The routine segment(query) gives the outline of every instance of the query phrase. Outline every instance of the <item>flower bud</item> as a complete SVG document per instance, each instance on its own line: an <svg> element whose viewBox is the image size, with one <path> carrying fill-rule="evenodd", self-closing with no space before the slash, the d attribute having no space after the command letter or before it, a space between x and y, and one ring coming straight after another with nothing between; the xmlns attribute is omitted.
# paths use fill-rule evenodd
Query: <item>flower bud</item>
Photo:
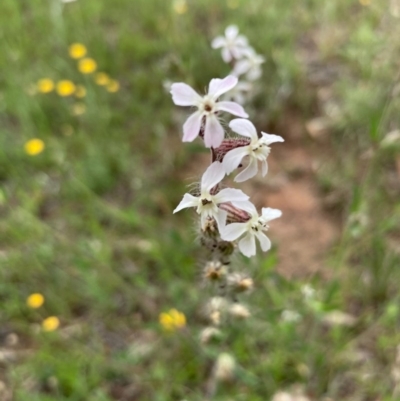
<svg viewBox="0 0 400 401"><path fill-rule="evenodd" d="M223 353L218 356L215 367L215 376L218 381L228 381L232 379L234 374L235 366L235 361L233 357L229 354L225 353Z"/></svg>
<svg viewBox="0 0 400 401"><path fill-rule="evenodd" d="M248 309L248 308L243 305L238 303L235 303L231 305L229 309L229 313L234 317L240 319L245 319L249 317L251 315L249 310Z"/></svg>
<svg viewBox="0 0 400 401"><path fill-rule="evenodd" d="M200 340L202 344L206 344L215 339L219 338L221 335L222 334L220 330L214 327L206 327L200 334Z"/></svg>
<svg viewBox="0 0 400 401"><path fill-rule="evenodd" d="M226 274L226 267L222 265L222 263L218 261L209 261L205 266L203 272L203 276L206 280L211 281L220 281Z"/></svg>
<svg viewBox="0 0 400 401"><path fill-rule="evenodd" d="M252 279L252 278L240 273L233 273L229 275L228 274L227 281L229 286L234 292L239 293L249 291L253 289L254 283Z"/></svg>

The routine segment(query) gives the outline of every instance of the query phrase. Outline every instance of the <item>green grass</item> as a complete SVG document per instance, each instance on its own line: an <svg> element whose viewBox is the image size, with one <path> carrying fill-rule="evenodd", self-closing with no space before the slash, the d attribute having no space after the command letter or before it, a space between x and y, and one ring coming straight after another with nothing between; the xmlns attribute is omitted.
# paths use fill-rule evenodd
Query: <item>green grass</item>
<svg viewBox="0 0 400 401"><path fill-rule="evenodd" d="M396 400L390 375L399 341L399 270L400 180L394 164L399 162L399 144L386 149L379 144L387 133L399 128L398 20L390 14L385 2L373 1L369 8L349 0L326 2L315 0L238 0L238 8L229 8L224 0L188 1L188 12L178 16L168 0L80 0L62 7L55 1L20 2L3 0L0 5L0 245L0 347L16 351L16 361L0 361L0 378L13 393L13 400L23 401L200 400L217 354L229 351L238 363L234 382L220 386L214 400L260 401L271 399L275 392L299 383L313 399L368 400ZM204 149L197 145L180 143L181 125L186 114L174 106L162 83L167 80L187 82L201 91L211 79L229 74L217 51L210 50L210 41L230 23L236 23L266 61L259 94L250 108L251 118L261 130L280 125L294 110L304 123L318 114L329 118L329 135L318 146L331 157L317 174L321 192L336 199L330 210L343 224L342 236L329 258L330 278L314 277L311 282L318 292L315 299L307 302L299 290L308 279L288 280L275 273L276 251L250 261L238 257L237 262L252 271L257 288L245 301L254 315L246 321L227 325L219 342L203 348L197 338L205 323L200 310L211 293L199 284L201 255L189 212L173 216L172 211L185 191L187 165ZM72 99L51 94L31 94L30 87L43 77L72 80L87 87L86 114L71 116ZM111 94L77 71L75 62L68 55L68 46L74 42L84 43L100 69L119 81L122 89ZM158 324L158 315L173 307L185 313L188 321L186 330L167 336ZM325 315L334 310L346 311L357 318L355 326L326 326ZM46 150L35 158L24 153L24 142L36 137L45 141ZM58 315L62 326L51 334L38 329L44 317ZM25 305L28 294L40 292L47 298L44 307L34 311ZM288 309L297 311L302 319L296 323L282 322L281 312ZM9 332L18 334L18 345L6 345ZM328 102L319 96L321 86L330 91ZM304 147L311 141L304 136Z"/></svg>

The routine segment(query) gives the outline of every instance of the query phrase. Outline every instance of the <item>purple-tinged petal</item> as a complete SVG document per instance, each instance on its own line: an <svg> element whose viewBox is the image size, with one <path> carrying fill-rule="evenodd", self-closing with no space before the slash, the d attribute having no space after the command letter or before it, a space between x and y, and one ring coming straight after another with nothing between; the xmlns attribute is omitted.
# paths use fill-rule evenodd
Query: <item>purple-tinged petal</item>
<svg viewBox="0 0 400 401"><path fill-rule="evenodd" d="M226 41L225 37L221 36L216 36L218 37L214 38L211 44L211 47L214 49L220 48L225 46L226 45Z"/></svg>
<svg viewBox="0 0 400 401"><path fill-rule="evenodd" d="M256 249L255 236L249 233L243 238L238 242L239 249L242 253L243 254L248 257L254 256L256 253Z"/></svg>
<svg viewBox="0 0 400 401"><path fill-rule="evenodd" d="M259 231L254 235L256 235L260 243L261 248L264 252L268 251L271 247L271 242L269 239L263 232Z"/></svg>
<svg viewBox="0 0 400 401"><path fill-rule="evenodd" d="M225 175L225 171L222 165L219 161L215 161L210 165L204 173L201 180L201 190L204 191L208 191L208 192L214 187L223 179Z"/></svg>
<svg viewBox="0 0 400 401"><path fill-rule="evenodd" d="M226 241L233 241L237 239L247 231L247 224L245 223L233 223L224 227L220 234L222 239Z"/></svg>
<svg viewBox="0 0 400 401"><path fill-rule="evenodd" d="M258 167L257 163L257 159L251 158L250 157L250 161L247 167L240 173L235 177L234 181L237 182L243 182L253 177L257 174Z"/></svg>
<svg viewBox="0 0 400 401"><path fill-rule="evenodd" d="M237 116L245 118L249 117L247 113L245 111L242 106L237 103L229 101L222 101L217 103L215 107L217 111L218 110L225 111Z"/></svg>
<svg viewBox="0 0 400 401"><path fill-rule="evenodd" d="M224 157L224 158L222 162L226 172L228 175L234 170L238 167L244 157L248 155L250 151L251 151L249 146L243 146L232 150L227 153Z"/></svg>
<svg viewBox="0 0 400 401"><path fill-rule="evenodd" d="M284 139L280 136L272 134L268 134L263 132L261 132L262 136L262 142L268 145L273 143L280 142L284 142Z"/></svg>
<svg viewBox="0 0 400 401"><path fill-rule="evenodd" d="M195 106L200 102L202 98L188 85L184 83L175 83L171 85L171 92L173 101L176 105L183 106Z"/></svg>
<svg viewBox="0 0 400 401"><path fill-rule="evenodd" d="M188 117L188 118L184 124L183 128L183 132L184 134L182 140L184 142L192 142L199 134L201 126L202 118L202 113L198 111Z"/></svg>
<svg viewBox="0 0 400 401"><path fill-rule="evenodd" d="M219 193L214 196L214 201L218 204L226 202L234 202L247 201L250 197L241 191L242 190L230 188L224 188L226 189L222 189Z"/></svg>
<svg viewBox="0 0 400 401"><path fill-rule="evenodd" d="M215 100L219 98L222 94L227 92L233 88L234 87L235 87L238 81L237 77L230 75L223 79L213 79L210 81L208 95L213 97Z"/></svg>
<svg viewBox="0 0 400 401"><path fill-rule="evenodd" d="M238 35L239 30L237 26L235 25L229 25L225 30L225 34L226 38L231 39L231 40L236 38Z"/></svg>
<svg viewBox="0 0 400 401"><path fill-rule="evenodd" d="M175 209L173 212L174 213L178 212L181 210L185 208L193 207L197 207L199 203L199 198L192 196L194 195L189 194L185 194L183 198L179 204Z"/></svg>
<svg viewBox="0 0 400 401"><path fill-rule="evenodd" d="M282 216L282 214L281 210L277 209L269 208L262 208L262 218L266 221L270 221L274 219L278 218Z"/></svg>
<svg viewBox="0 0 400 401"><path fill-rule="evenodd" d="M205 146L209 148L211 147L216 148L220 146L223 140L225 135L224 130L220 123L215 115L209 115L206 119L206 123L204 133L204 140Z"/></svg>
<svg viewBox="0 0 400 401"><path fill-rule="evenodd" d="M257 132L255 127L249 120L245 119L234 119L229 123L229 127L235 132L241 135L252 139L253 140L258 140Z"/></svg>

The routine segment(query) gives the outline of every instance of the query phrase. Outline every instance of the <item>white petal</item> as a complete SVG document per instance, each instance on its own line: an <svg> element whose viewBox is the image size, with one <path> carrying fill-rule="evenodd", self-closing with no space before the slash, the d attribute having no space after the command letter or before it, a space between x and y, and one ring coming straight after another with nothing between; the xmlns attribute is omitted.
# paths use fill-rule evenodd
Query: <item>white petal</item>
<svg viewBox="0 0 400 401"><path fill-rule="evenodd" d="M204 134L204 142L205 146L209 148L212 147L216 148L220 146L223 140L225 135L224 130L220 123L215 115L210 115L206 117L206 122Z"/></svg>
<svg viewBox="0 0 400 401"><path fill-rule="evenodd" d="M268 221L278 218L282 216L282 214L281 210L277 209L269 208L262 208L262 218Z"/></svg>
<svg viewBox="0 0 400 401"><path fill-rule="evenodd" d="M238 167L244 157L248 155L251 151L250 147L248 146L244 146L236 148L230 151L225 155L223 160L222 162L226 172L228 175L234 170Z"/></svg>
<svg viewBox="0 0 400 401"><path fill-rule="evenodd" d="M173 101L176 105L183 106L192 106L197 104L202 98L188 85L184 83L175 83L171 85L171 92Z"/></svg>
<svg viewBox="0 0 400 401"><path fill-rule="evenodd" d="M239 30L237 26L235 25L231 25L226 28L225 33L226 38L231 39L233 39L237 37Z"/></svg>
<svg viewBox="0 0 400 401"><path fill-rule="evenodd" d="M246 232L247 228L247 224L245 223L233 223L226 226L225 227L221 232L221 238L226 241L233 241L237 239L243 234Z"/></svg>
<svg viewBox="0 0 400 401"><path fill-rule="evenodd" d="M234 87L235 87L238 81L237 77L230 75L223 79L213 79L210 81L208 95L214 97L212 98L216 99L224 93L228 92L230 90Z"/></svg>
<svg viewBox="0 0 400 401"><path fill-rule="evenodd" d="M220 110L228 112L232 114L240 117L247 118L249 117L247 113L245 111L242 106L237 103L228 101L221 101L216 104L216 110Z"/></svg>
<svg viewBox="0 0 400 401"><path fill-rule="evenodd" d="M215 202L218 204L226 202L234 202L245 201L249 199L249 196L242 192L241 190L237 189L230 188L226 188L224 189L223 189L216 195L214 197Z"/></svg>
<svg viewBox="0 0 400 401"><path fill-rule="evenodd" d="M217 221L218 228L220 232L226 227L226 221L228 213L225 210L219 209L217 214L215 217L216 223Z"/></svg>
<svg viewBox="0 0 400 401"><path fill-rule="evenodd" d="M267 174L268 170L268 164L266 160L265 160L261 162L262 170L262 176L265 176Z"/></svg>
<svg viewBox="0 0 400 401"><path fill-rule="evenodd" d="M175 213L185 208L193 207L197 207L199 202L199 198L192 196L194 195L188 194L186 193L183 198L179 204L175 209L173 212L174 213Z"/></svg>
<svg viewBox="0 0 400 401"><path fill-rule="evenodd" d="M183 129L184 134L183 137L182 141L185 142L190 142L194 140L198 135L200 131L202 118L202 113L198 111L194 113L190 116L189 117L184 124Z"/></svg>
<svg viewBox="0 0 400 401"><path fill-rule="evenodd" d="M232 59L232 54L230 50L228 48L224 47L221 52L221 54L222 58L225 63L229 63Z"/></svg>
<svg viewBox="0 0 400 401"><path fill-rule="evenodd" d="M284 142L284 139L280 136L272 134L269 134L262 132L262 142L268 145L272 143L279 142Z"/></svg>
<svg viewBox="0 0 400 401"><path fill-rule="evenodd" d="M201 184L201 190L204 191L208 191L208 192L215 186L223 179L225 175L225 171L222 165L219 161L215 161L210 165L204 173L202 177Z"/></svg>
<svg viewBox="0 0 400 401"><path fill-rule="evenodd" d="M235 177L234 181L237 182L243 182L253 177L257 174L258 169L257 160L251 157L248 166L240 173Z"/></svg>
<svg viewBox="0 0 400 401"><path fill-rule="evenodd" d="M235 132L243 136L245 136L254 140L258 140L257 132L255 127L249 120L245 119L234 119L229 123L229 127Z"/></svg>
<svg viewBox="0 0 400 401"><path fill-rule="evenodd" d="M236 38L235 43L238 47L243 47L243 50L244 52L245 50L244 48L246 48L248 47L248 42L247 38L243 35L240 35Z"/></svg>
<svg viewBox="0 0 400 401"><path fill-rule="evenodd" d="M256 216L258 216L258 213L256 208L253 203L247 200L247 201L232 202L233 205L238 208L245 211L250 215L253 217Z"/></svg>
<svg viewBox="0 0 400 401"><path fill-rule="evenodd" d="M216 36L218 37L214 38L211 44L211 47L214 49L220 48L225 46L226 45L226 41L225 37L221 36Z"/></svg>
<svg viewBox="0 0 400 401"><path fill-rule="evenodd" d="M248 80L253 81L254 81L260 78L262 74L262 70L260 67L256 66L256 67L251 68L248 72L246 76Z"/></svg>
<svg viewBox="0 0 400 401"><path fill-rule="evenodd" d="M246 73L250 70L251 66L250 62L246 59L245 59L237 62L234 67L234 74L238 76Z"/></svg>
<svg viewBox="0 0 400 401"><path fill-rule="evenodd" d="M257 237L260 243L261 248L264 252L268 251L271 247L271 242L267 236L262 232L258 231L256 234Z"/></svg>
<svg viewBox="0 0 400 401"><path fill-rule="evenodd" d="M243 238L238 242L239 249L245 256L250 257L255 255L256 251L255 236L249 233Z"/></svg>

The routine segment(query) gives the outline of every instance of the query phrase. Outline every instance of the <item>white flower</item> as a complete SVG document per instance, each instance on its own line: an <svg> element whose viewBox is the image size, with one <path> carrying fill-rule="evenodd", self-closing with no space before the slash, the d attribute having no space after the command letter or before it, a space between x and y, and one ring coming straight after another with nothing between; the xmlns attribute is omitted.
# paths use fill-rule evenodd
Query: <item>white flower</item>
<svg viewBox="0 0 400 401"><path fill-rule="evenodd" d="M186 193L180 203L176 208L173 213L175 213L185 208L192 207L196 207L197 213L201 215L201 226L203 230L206 226L208 218L214 218L220 227L225 224L226 212L218 208L218 205L225 202L239 202L248 200L250 198L240 190L236 189L228 188L223 189L216 194L211 193L213 188L225 177L225 171L221 163L217 161L210 165L202 176L200 192L200 196L196 197L190 194Z"/></svg>
<svg viewBox="0 0 400 401"><path fill-rule="evenodd" d="M239 32L238 27L234 25L231 25L226 28L225 32L225 36L219 36L215 38L212 42L211 46L215 49L222 48L222 52L221 52L223 60L228 63L234 59L240 59L248 48L248 43L246 37L238 34Z"/></svg>
<svg viewBox="0 0 400 401"><path fill-rule="evenodd" d="M266 208L262 208L262 213L260 217L255 207L251 202L247 201L245 202L233 202L234 206L238 207L246 211L250 215L250 219L243 223L233 223L228 225L224 225L221 229L221 238L226 241L233 241L244 235L238 244L240 250L245 256L250 257L256 254L256 244L255 237L260 241L261 248L264 252L269 251L271 244L269 238L262 232L268 230L269 226L267 224L268 222L281 216L282 212L278 209Z"/></svg>
<svg viewBox="0 0 400 401"><path fill-rule="evenodd" d="M232 74L236 76L240 76L241 75L246 74L246 78L251 81L256 80L261 77L262 73L261 64L265 63L265 58L255 52L253 48L248 48L244 54L245 58L237 62L234 67Z"/></svg>
<svg viewBox="0 0 400 401"><path fill-rule="evenodd" d="M182 83L174 83L171 87L171 92L173 101L176 105L183 106L194 106L199 109L187 119L183 127L183 142L192 142L199 134L203 119L205 119L204 138L205 147L219 147L224 139L224 131L216 115L217 111L225 111L237 116L247 118L248 114L244 111L243 107L234 102L226 101L217 101L220 96L235 87L238 81L236 77L230 75L223 79L212 79L209 85L208 94L202 97L193 90L189 85Z"/></svg>
<svg viewBox="0 0 400 401"><path fill-rule="evenodd" d="M258 161L260 161L262 165L262 175L265 176L267 174L268 170L267 158L270 152L270 148L268 145L275 142L282 142L285 140L281 137L276 135L272 135L262 132L262 137L258 138L256 129L250 121L243 119L235 119L230 122L229 127L235 132L243 136L250 138L250 144L246 146L242 146L231 150L224 156L223 165L227 174L229 174L238 167L245 156L249 156L249 164L242 172L235 177L235 182L242 182L256 175L258 170Z"/></svg>

